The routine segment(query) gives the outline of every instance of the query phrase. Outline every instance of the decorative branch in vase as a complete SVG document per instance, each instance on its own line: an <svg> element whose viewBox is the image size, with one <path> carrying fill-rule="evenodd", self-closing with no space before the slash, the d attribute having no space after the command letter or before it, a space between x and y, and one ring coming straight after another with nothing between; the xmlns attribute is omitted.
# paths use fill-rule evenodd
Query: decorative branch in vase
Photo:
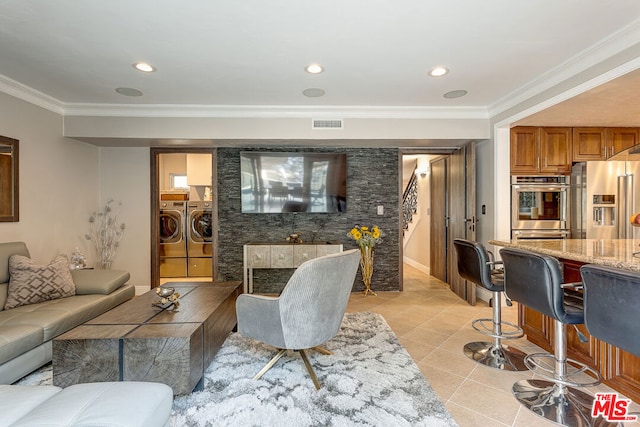
<svg viewBox="0 0 640 427"><path fill-rule="evenodd" d="M347 234L348 237L356 242L360 248L361 256L360 262L362 277L365 286L364 293L365 297L369 294L376 296L378 295L371 289L371 280L373 272L374 250L376 244L382 243L382 233L377 224L370 228L366 226L355 225Z"/></svg>
<svg viewBox="0 0 640 427"><path fill-rule="evenodd" d="M118 222L119 210L120 203L110 199L105 205L101 212L94 211L89 218L89 234L85 235L86 240L91 240L94 244L98 258L97 269L107 270L111 268L112 263L119 247L119 243L124 234L126 224ZM117 208L112 206L117 203Z"/></svg>

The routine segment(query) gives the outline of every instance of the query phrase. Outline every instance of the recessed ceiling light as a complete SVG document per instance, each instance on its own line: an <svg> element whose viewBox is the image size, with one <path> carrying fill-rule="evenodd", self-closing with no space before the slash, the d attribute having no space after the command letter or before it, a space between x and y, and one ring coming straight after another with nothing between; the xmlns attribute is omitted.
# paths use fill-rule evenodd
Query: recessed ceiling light
<svg viewBox="0 0 640 427"><path fill-rule="evenodd" d="M438 77L443 76L449 72L449 70L445 67L439 66L433 68L429 71L429 75L433 77Z"/></svg>
<svg viewBox="0 0 640 427"><path fill-rule="evenodd" d="M323 72L324 70L322 66L318 64L309 64L305 69L305 71L311 74L318 74Z"/></svg>
<svg viewBox="0 0 640 427"><path fill-rule="evenodd" d="M142 62L138 62L133 64L133 67L142 72L150 73L156 71L154 67L147 63Z"/></svg>
<svg viewBox="0 0 640 427"><path fill-rule="evenodd" d="M465 90L454 90L443 94L444 98L452 99L461 97L465 96L468 92Z"/></svg>
<svg viewBox="0 0 640 427"><path fill-rule="evenodd" d="M308 97L320 97L324 95L325 91L321 89L317 88L310 88L303 91L303 94Z"/></svg>
<svg viewBox="0 0 640 427"><path fill-rule="evenodd" d="M144 92L134 88L120 87L115 89L116 92L122 95L135 97L138 96L142 96Z"/></svg>

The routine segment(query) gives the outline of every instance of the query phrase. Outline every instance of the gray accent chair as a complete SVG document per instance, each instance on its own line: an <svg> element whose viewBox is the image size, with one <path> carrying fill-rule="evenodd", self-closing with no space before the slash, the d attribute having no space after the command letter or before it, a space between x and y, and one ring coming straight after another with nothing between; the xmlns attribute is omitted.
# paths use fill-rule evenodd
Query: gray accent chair
<svg viewBox="0 0 640 427"><path fill-rule="evenodd" d="M305 353L305 349L314 349L325 354L332 354L319 346L334 337L341 325L360 261L360 252L356 249L309 260L298 267L291 277L280 296L274 297L250 294L242 294L237 299L236 304L238 331L241 335L261 341L280 350L274 357L253 379L259 379L289 350L299 351L317 390L321 387L316 375Z"/></svg>

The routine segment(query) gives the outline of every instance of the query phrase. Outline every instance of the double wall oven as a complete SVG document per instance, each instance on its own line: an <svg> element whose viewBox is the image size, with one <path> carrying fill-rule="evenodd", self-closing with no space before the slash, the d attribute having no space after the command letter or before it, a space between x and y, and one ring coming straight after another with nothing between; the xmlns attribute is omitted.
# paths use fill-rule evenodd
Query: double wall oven
<svg viewBox="0 0 640 427"><path fill-rule="evenodd" d="M511 188L512 198L511 206L512 210L511 221L512 239L563 239L568 237L570 233L569 218L569 206L570 176L512 176Z"/></svg>

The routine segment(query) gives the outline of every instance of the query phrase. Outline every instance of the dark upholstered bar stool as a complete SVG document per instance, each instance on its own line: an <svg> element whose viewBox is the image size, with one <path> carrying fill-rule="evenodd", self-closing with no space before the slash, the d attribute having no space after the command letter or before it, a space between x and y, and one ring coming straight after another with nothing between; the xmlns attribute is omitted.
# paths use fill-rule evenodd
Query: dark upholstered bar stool
<svg viewBox="0 0 640 427"><path fill-rule="evenodd" d="M580 268L583 283L584 311L585 326L592 336L628 352L640 357L640 335L637 328L640 323L640 273L633 272L616 269L609 267L589 264ZM627 415L640 419L640 413L628 413Z"/></svg>
<svg viewBox="0 0 640 427"><path fill-rule="evenodd" d="M584 307L584 318L587 329L592 336L640 357L640 335L639 331L640 319L640 274L607 267L590 264L582 266L580 270L583 281Z"/></svg>
<svg viewBox="0 0 640 427"><path fill-rule="evenodd" d="M582 307L565 303L561 265L557 259L523 250L511 248L502 248L500 252L504 264L505 282L505 291L510 298L554 320L554 354L538 353L528 355L525 359L528 369L551 381L535 380L522 380L515 383L512 390L514 395L521 404L536 414L559 424L567 426L580 426L603 425L601 417L594 420L591 416L594 397L573 387L591 387L600 383L600 374L583 364L567 358L566 325L573 325L585 323ZM587 370L597 379L580 382L575 378ZM550 358L552 363L542 364Z"/></svg>
<svg viewBox="0 0 640 427"><path fill-rule="evenodd" d="M493 342L472 342L465 345L463 350L465 355L479 363L492 368L513 371L521 371L528 370L523 361L526 354L516 348L501 344L502 340L519 338L524 335L523 330L513 323L502 321L501 316L501 296L504 289L502 272L496 272L494 268L496 264L490 257L484 246L479 243L463 239L454 239L454 244L457 254L458 271L461 277L482 286L493 293L492 301L493 311L493 318L477 319L471 324L476 331L493 338ZM509 327L507 331L502 330L503 325Z"/></svg>

